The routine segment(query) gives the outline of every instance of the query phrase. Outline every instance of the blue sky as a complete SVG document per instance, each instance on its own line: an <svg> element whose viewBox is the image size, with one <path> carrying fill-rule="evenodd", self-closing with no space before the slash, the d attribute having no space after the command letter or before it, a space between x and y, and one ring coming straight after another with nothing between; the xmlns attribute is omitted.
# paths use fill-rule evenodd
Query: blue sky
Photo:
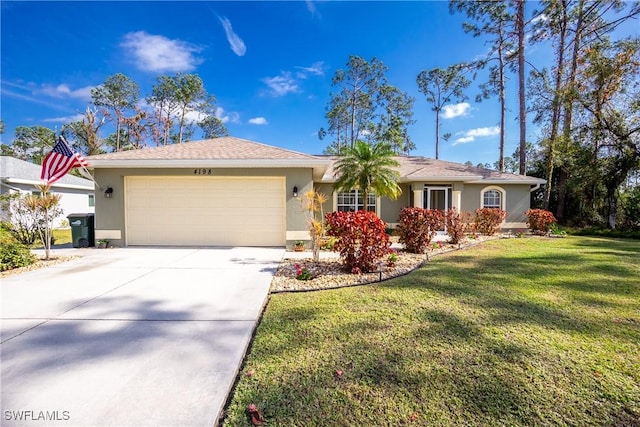
<svg viewBox="0 0 640 427"><path fill-rule="evenodd" d="M320 154L328 142L317 139L316 132L325 125L324 112L332 90L331 79L337 69L344 67L350 54L370 59L375 56L388 65L388 81L415 98L414 118L417 122L408 129L417 148L412 154L434 157L434 114L417 88L416 77L421 70L475 59L487 51L483 41L464 33L461 26L464 18L461 14L450 15L447 2L349 2L327 1L253 2L123 2L1 2L1 117L7 126L2 142L11 143L15 127L41 125L58 129L84 111L90 100L90 90L115 73L124 73L140 85L142 97L148 95L157 76L179 72L196 73L203 79L208 92L216 96L219 116L226 124L231 135L308 153ZM451 132L454 136L440 147L440 158L451 161L494 162L498 156L498 103L494 100L474 103L478 81L468 89L468 105L452 105L442 122L441 133ZM506 155L513 153L518 141L516 76L510 75ZM540 45L528 49L529 60L544 67L552 57L548 46ZM539 130L530 124L528 139L537 142ZM629 23L622 31L638 33L638 21ZM537 4L527 3L527 13L531 15Z"/></svg>

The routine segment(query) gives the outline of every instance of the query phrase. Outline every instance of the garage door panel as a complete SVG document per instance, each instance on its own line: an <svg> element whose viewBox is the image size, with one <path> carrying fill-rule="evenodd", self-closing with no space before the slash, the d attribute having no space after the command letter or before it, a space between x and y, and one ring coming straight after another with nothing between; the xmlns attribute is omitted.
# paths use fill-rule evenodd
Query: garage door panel
<svg viewBox="0 0 640 427"><path fill-rule="evenodd" d="M282 246L285 242L285 177L126 177L127 242L131 245L167 245Z"/></svg>

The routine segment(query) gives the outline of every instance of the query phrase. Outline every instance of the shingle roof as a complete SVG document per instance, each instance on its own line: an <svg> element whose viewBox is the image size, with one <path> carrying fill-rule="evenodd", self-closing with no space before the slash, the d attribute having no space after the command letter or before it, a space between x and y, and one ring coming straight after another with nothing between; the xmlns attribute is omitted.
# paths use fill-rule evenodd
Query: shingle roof
<svg viewBox="0 0 640 427"><path fill-rule="evenodd" d="M40 177L41 171L41 166L9 156L0 156L0 179L4 180L18 179L38 183L42 182ZM69 185L94 188L94 184L92 181L68 174L52 184L52 187Z"/></svg>
<svg viewBox="0 0 640 427"><path fill-rule="evenodd" d="M212 139L148 148L110 153L91 156L87 158L90 164L92 160L251 160L318 160L317 157L264 144L234 137L222 137Z"/></svg>
<svg viewBox="0 0 640 427"><path fill-rule="evenodd" d="M538 178L516 174L502 173L495 171L466 165L457 163L417 156L398 156L394 158L400 163L399 171L401 178L401 182L424 181L440 181L445 180L469 182L478 181L505 181L527 183L542 181ZM324 157L332 160L332 164L325 173L322 179L323 182L332 182L336 181L335 170L336 161L340 158L333 156L326 156Z"/></svg>

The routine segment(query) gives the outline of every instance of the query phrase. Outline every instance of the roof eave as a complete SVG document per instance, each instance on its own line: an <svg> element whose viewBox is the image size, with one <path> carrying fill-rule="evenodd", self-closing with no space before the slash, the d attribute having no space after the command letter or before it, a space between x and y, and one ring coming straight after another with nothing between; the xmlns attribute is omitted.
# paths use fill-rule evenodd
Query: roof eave
<svg viewBox="0 0 640 427"><path fill-rule="evenodd" d="M326 171L331 164L330 160L309 158L311 159L182 159L178 160L172 159L131 159L127 160L119 159L89 159L90 162L89 169L138 168L223 168L313 168L313 179L319 179Z"/></svg>
<svg viewBox="0 0 640 427"><path fill-rule="evenodd" d="M2 181L9 184L14 184L33 185L33 186L46 184L44 181L40 181L24 179L14 178L3 178ZM94 186L88 186L62 183L58 182L53 182L55 183L49 185L53 188L64 188L82 190L93 191L95 190Z"/></svg>
<svg viewBox="0 0 640 427"><path fill-rule="evenodd" d="M474 181L470 181L464 182L470 184L495 184L493 185L502 184L523 184L531 185L544 184L546 181L540 178L531 177L526 179L483 179Z"/></svg>

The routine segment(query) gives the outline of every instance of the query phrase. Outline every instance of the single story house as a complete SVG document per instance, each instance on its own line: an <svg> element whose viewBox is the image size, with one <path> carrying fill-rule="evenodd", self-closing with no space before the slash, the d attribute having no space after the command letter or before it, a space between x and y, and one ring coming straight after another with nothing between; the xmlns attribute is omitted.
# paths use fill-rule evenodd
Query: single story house
<svg viewBox="0 0 640 427"><path fill-rule="evenodd" d="M233 137L222 137L213 139L150 148L97 155L88 157L89 165L104 193L96 196L96 239L108 239L116 246L138 245L213 246L286 246L297 240L309 240L309 235L300 197L313 188L329 196L323 210L354 210L363 204L357 189L344 193L333 192L335 157L310 155ZM503 228L524 228L524 213L530 206L530 192L545 182L538 178L502 173L444 161L414 156L405 157L399 156L402 194L396 201L370 194L372 207L383 220L393 226L402 207L411 206L445 209L454 207L461 211L471 211L483 207L500 207L508 212Z"/></svg>
<svg viewBox="0 0 640 427"><path fill-rule="evenodd" d="M61 195L60 204L63 214L54 221L54 229L62 226L67 221L67 215L74 213L93 213L95 199L94 190L95 184L90 180L67 174L62 178L52 184L50 192ZM35 186L44 183L40 178L42 166L8 156L0 156L0 194L18 193L39 195L40 191ZM8 213L2 209L0 216L3 220L8 219Z"/></svg>

